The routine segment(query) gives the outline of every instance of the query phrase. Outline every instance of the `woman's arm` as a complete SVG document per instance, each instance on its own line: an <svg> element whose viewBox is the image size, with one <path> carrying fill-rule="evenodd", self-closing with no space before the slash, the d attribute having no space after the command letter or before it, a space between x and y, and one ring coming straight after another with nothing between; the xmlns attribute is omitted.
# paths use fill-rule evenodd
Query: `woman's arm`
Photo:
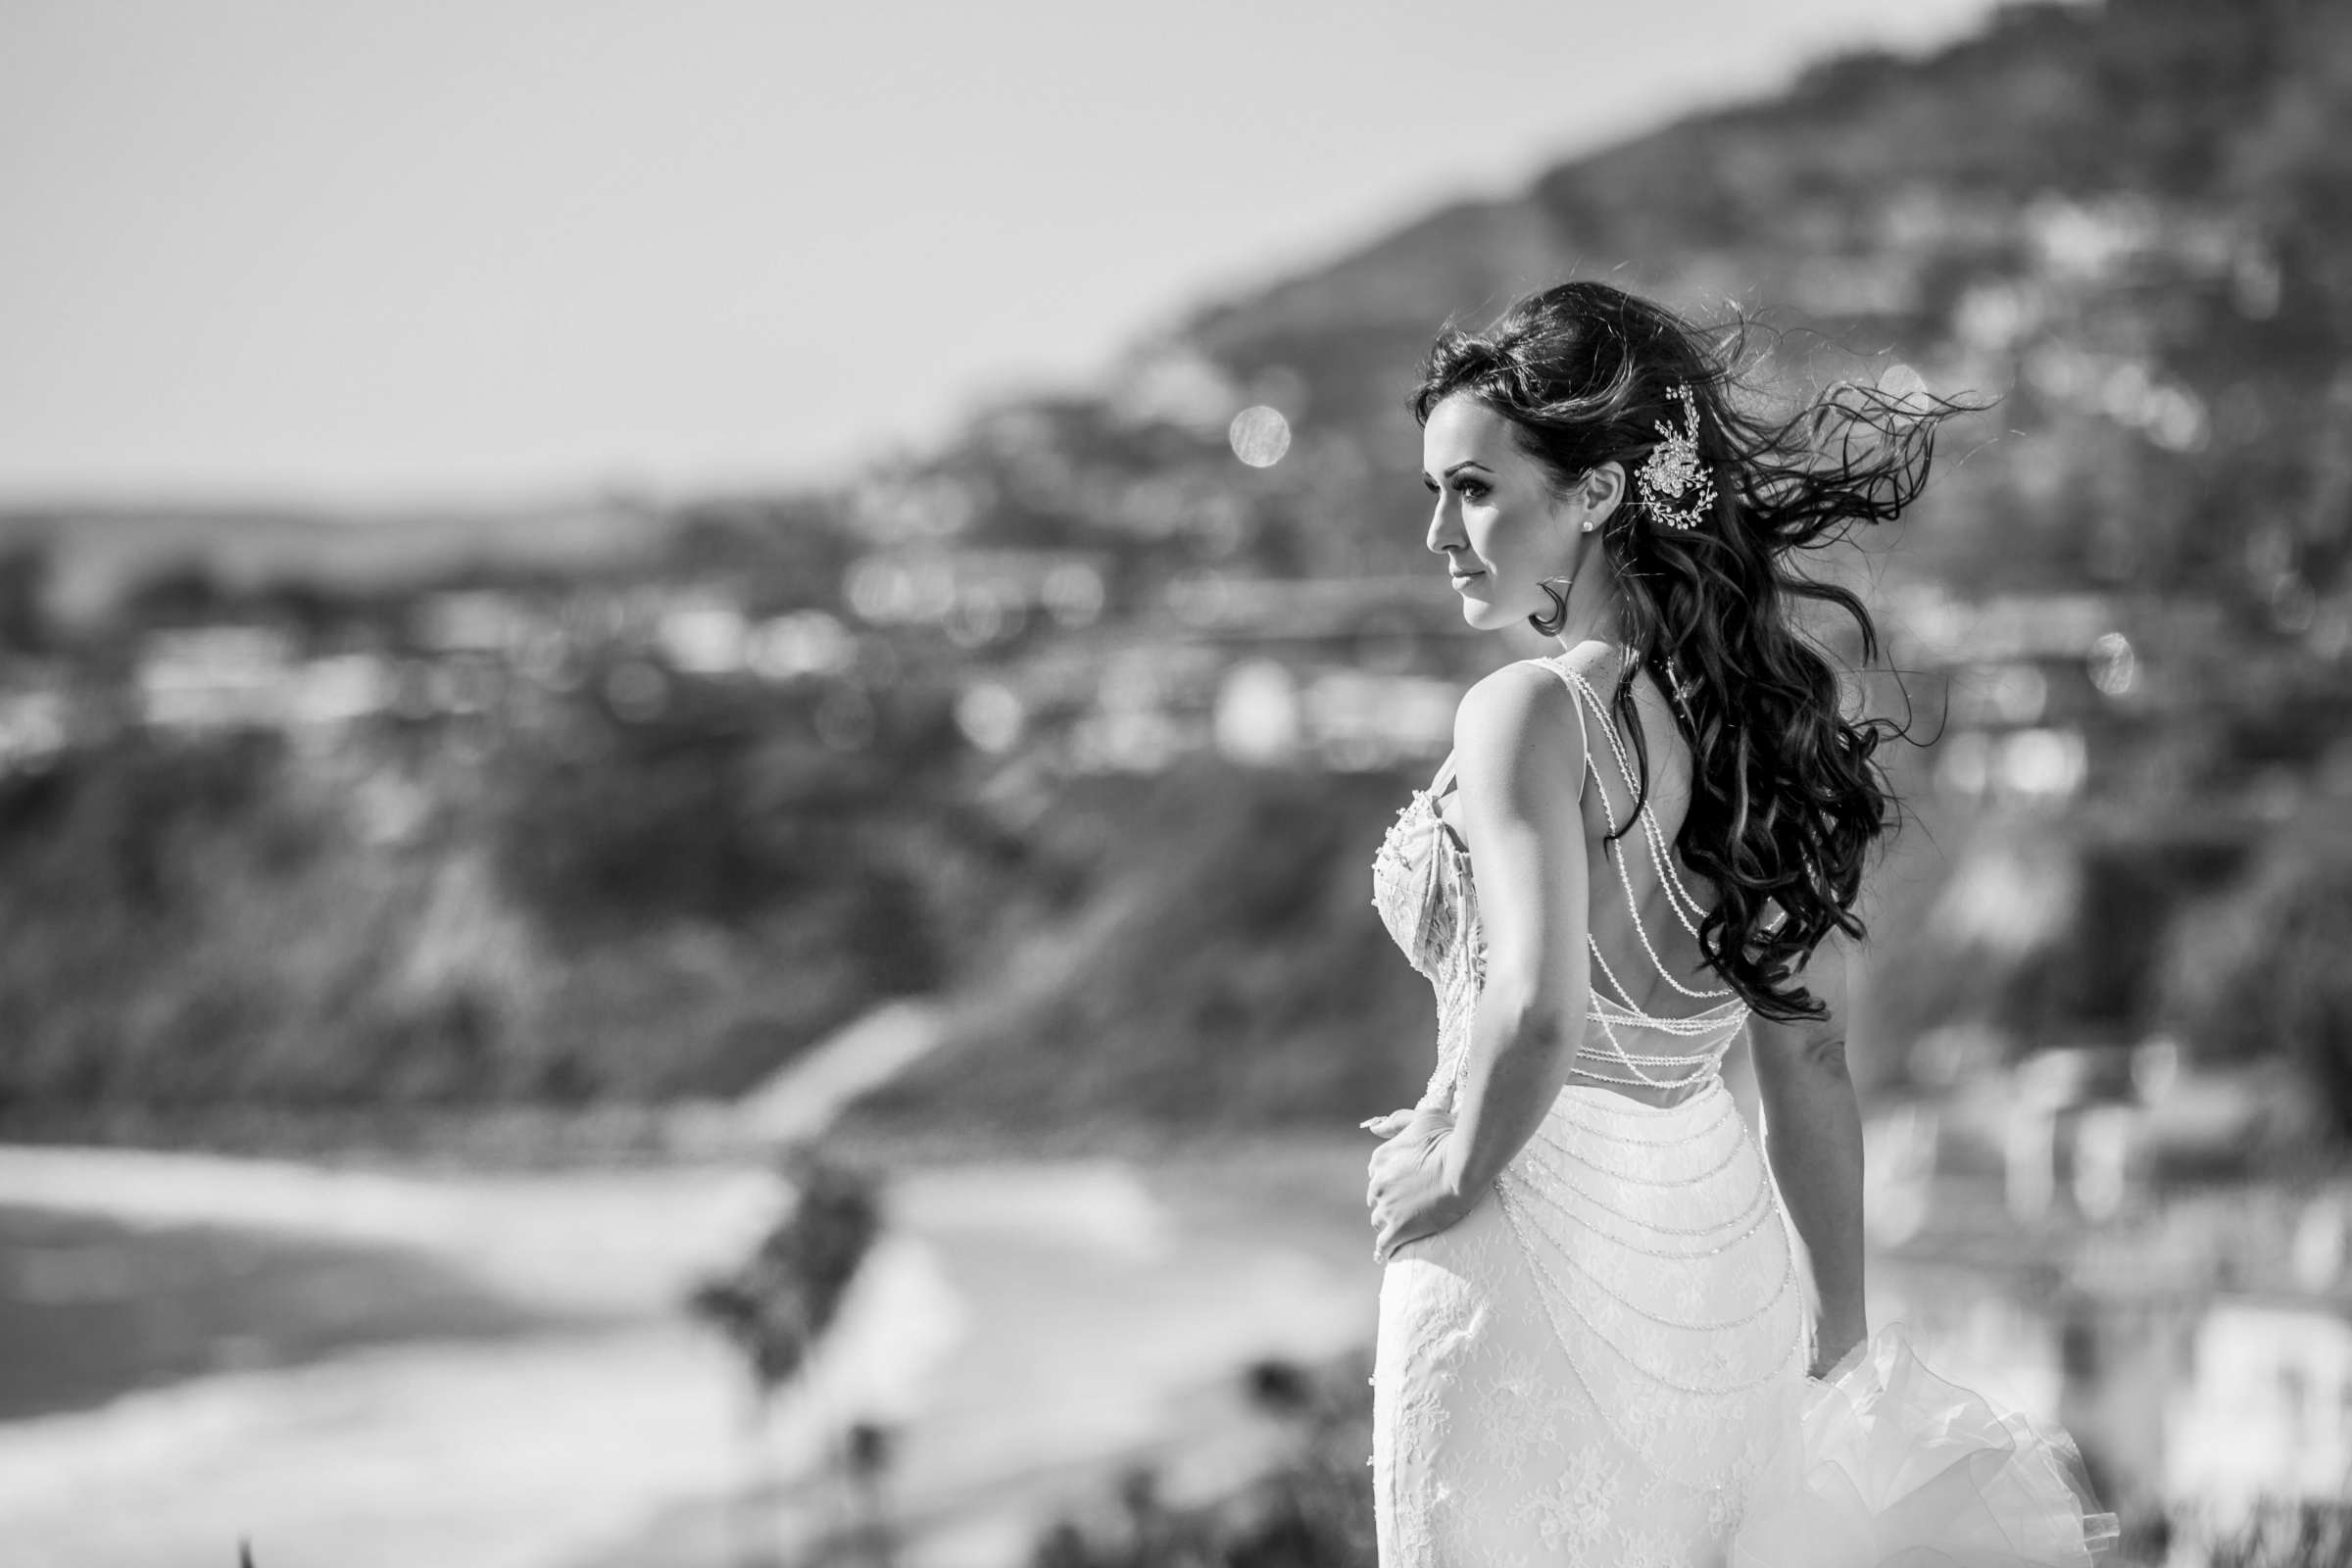
<svg viewBox="0 0 2352 1568"><path fill-rule="evenodd" d="M1370 1197L1380 1257L1404 1243L1444 1229L1469 1210L1540 1126L1579 1047L1588 996L1588 854L1579 805L1585 759L1572 694L1549 670L1515 663L1487 676L1464 696L1455 722L1456 774L1486 947L1484 985L1476 1006L1464 1074L1451 1119L1424 1112L1373 1155Z"/></svg>
<svg viewBox="0 0 2352 1568"><path fill-rule="evenodd" d="M1475 1012L1446 1168L1449 1189L1467 1200L1486 1191L1541 1125L1580 1046L1589 989L1589 865L1580 803L1584 759L1573 695L1554 673L1534 666L1514 664L1489 677L1466 694L1456 718L1457 775L1486 948L1485 980Z"/></svg>
<svg viewBox="0 0 2352 1568"><path fill-rule="evenodd" d="M1845 1008L1845 954L1832 941L1819 950L1805 976L1808 985L1832 1008L1828 1018L1788 1024L1753 1018L1751 1039L1770 1164L1791 1220L1809 1254L1820 1306L1812 1372L1820 1376L1867 1336L1863 1246L1863 1138L1857 1099L1846 1066L1841 1016Z"/></svg>

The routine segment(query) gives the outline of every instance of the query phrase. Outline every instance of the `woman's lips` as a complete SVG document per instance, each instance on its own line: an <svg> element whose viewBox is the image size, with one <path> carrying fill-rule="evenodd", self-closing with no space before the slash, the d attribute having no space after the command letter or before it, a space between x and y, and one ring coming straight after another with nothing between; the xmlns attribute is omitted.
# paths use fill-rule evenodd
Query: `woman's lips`
<svg viewBox="0 0 2352 1568"><path fill-rule="evenodd" d="M1474 571L1464 572L1449 572L1449 581L1456 586L1468 581L1484 575L1483 571Z"/></svg>

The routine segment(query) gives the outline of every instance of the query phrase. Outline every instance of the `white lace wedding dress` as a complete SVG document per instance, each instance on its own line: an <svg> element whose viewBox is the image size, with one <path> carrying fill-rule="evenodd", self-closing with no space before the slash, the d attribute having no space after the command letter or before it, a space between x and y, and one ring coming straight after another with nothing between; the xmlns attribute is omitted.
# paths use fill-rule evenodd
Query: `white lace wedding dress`
<svg viewBox="0 0 2352 1568"><path fill-rule="evenodd" d="M1724 1054L1742 1036L1748 1010L1737 996L1669 969L1642 910L1667 907L1694 939L1700 911L1648 807L1635 813L1636 767L1600 695L1574 669L1541 660L1573 689L1586 737L1590 808L1610 830L1633 823L1592 869L1592 898L1625 901L1635 951L1611 956L1592 939L1592 990L1583 1050L1535 1136L1466 1216L1445 1231L1396 1250L1382 1281L1374 1385L1374 1480L1382 1568L1510 1568L1573 1564L1632 1568L1717 1568L1732 1560L1743 1518L1771 1521L1740 1558L1783 1568L1774 1543L1806 1543L1832 1527L1859 1545L1854 1568L1893 1557L1903 1545L1875 1527L1888 1499L1827 1479L1937 1440L1926 1430L1949 1412L1898 1411L1857 1381L1894 1368L1863 1357L1833 1386L1805 1380L1809 1331L1794 1241L1761 1153L1719 1076ZM1468 853L1441 813L1451 760L1404 806L1374 862L1375 903L1391 934L1438 992L1438 1062L1420 1104L1450 1109L1463 1073L1484 946ZM2084 1537L2080 1501L2058 1480L2061 1449L2026 1431L1994 1525L2021 1519L2073 1549L2011 1562L2082 1563ZM1689 1006L1668 1016L1646 1012L1619 975L1656 976ZM1829 1444L1821 1401L1835 1391L1861 1412ZM1907 1359L1897 1338L1882 1337L1869 1349Z"/></svg>

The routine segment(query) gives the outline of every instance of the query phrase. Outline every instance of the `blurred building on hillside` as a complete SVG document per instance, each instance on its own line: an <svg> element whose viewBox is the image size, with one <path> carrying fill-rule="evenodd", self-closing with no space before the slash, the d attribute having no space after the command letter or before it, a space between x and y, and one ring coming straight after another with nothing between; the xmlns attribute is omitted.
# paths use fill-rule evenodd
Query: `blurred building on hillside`
<svg viewBox="0 0 2352 1568"><path fill-rule="evenodd" d="M2322 1146L2309 1090L2277 1060L2227 1068L2185 1066L2169 1041L2128 1050L2039 1052L2008 1069L1976 1067L1939 1092L1876 1107L1869 1119L1866 1216L1874 1247L1872 1319L1906 1321L1934 1366L2075 1433L2110 1504L2145 1514L2159 1504L2230 1526L2259 1502L2283 1496L2332 1503L2352 1485L2352 1180L2338 1175L2288 1185L2270 1173L2296 1150Z"/></svg>

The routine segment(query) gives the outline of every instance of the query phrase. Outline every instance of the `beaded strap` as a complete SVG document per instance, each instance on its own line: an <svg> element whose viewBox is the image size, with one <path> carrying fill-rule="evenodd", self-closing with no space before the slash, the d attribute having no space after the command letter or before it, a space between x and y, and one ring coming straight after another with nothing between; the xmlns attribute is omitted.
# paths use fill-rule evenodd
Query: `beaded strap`
<svg viewBox="0 0 2352 1568"><path fill-rule="evenodd" d="M1671 854L1665 849L1663 833L1645 810L1638 815L1670 908L1694 940L1700 935L1692 916L1703 918L1704 911L1680 878ZM1582 698L1603 713L1605 734L1630 794L1640 795L1639 778L1624 748L1621 737L1595 691L1579 671L1563 670Z"/></svg>
<svg viewBox="0 0 2352 1568"><path fill-rule="evenodd" d="M1616 862L1618 875L1636 934L1660 977L1681 994L1696 999L1732 996L1730 988L1696 989L1683 984L1656 954L1624 868L1619 828L1612 803L1588 745L1586 760L1597 786L1609 830L1608 853ZM1681 882L1659 829L1644 804L1635 812L1668 906L1694 939L1699 934L1684 905L1696 911L1697 906ZM1579 699L1580 729L1583 729L1582 705L1590 702L1602 716L1604 735L1630 794L1641 798L1640 781L1615 725L1592 688L1580 672L1562 667L1558 670L1572 685Z"/></svg>
<svg viewBox="0 0 2352 1568"><path fill-rule="evenodd" d="M1580 1121L1571 1115L1547 1115L1545 1127L1555 1118L1564 1125L1597 1138L1655 1147L1674 1147L1718 1131L1730 1116L1737 1114L1736 1104L1728 1100L1714 1121L1683 1138L1671 1140L1634 1140L1593 1123ZM1536 1137L1547 1149L1590 1168L1599 1175L1633 1185L1666 1187L1678 1183L1640 1177L1605 1165L1567 1144L1555 1139L1540 1126Z"/></svg>
<svg viewBox="0 0 2352 1568"><path fill-rule="evenodd" d="M1496 1179L1498 1184L1506 1177L1525 1185L1532 1194L1595 1235L1630 1250L1657 1257L1689 1259L1713 1255L1746 1237L1764 1219L1777 1210L1774 1187L1760 1167L1756 1188L1740 1200L1739 1211L1731 1217L1689 1229L1654 1223L1611 1206L1606 1200L1524 1149ZM1573 1212L1562 1193L1575 1195L1599 1212L1662 1237L1704 1238L1737 1225L1743 1227L1738 1234L1710 1249L1692 1250L1682 1246L1659 1250L1616 1235Z"/></svg>
<svg viewBox="0 0 2352 1568"><path fill-rule="evenodd" d="M1664 960L1646 927L1622 848L1624 832L1638 825L1666 906L1695 942L1706 913L1681 877L1672 851L1643 799L1639 776L1622 736L1595 689L1581 672L1550 660L1536 660L1569 684L1575 701L1586 771L1598 793L1608 834L1604 853L1618 881L1638 942L1656 974L1677 994L1712 1004L1687 1015L1657 1015L1639 1005L1589 929L1586 943L1596 972L1586 1017L1598 1026L1599 1044L1588 1041L1572 1070L1577 1079L1621 1087L1670 1090L1689 1087L1718 1073L1723 1059L1748 1015L1745 1004L1730 987L1709 988L1686 983ZM1621 823L1585 716L1587 707L1599 715L1606 749L1630 797L1642 802L1629 822ZM1676 1054L1630 1051L1617 1032L1622 1024L1695 1043L1690 1052Z"/></svg>
<svg viewBox="0 0 2352 1568"><path fill-rule="evenodd" d="M1685 1332L1715 1333L1744 1327L1778 1305L1781 1298L1795 1277L1795 1255L1792 1250L1783 1249L1786 1261L1783 1272L1771 1295L1762 1298L1754 1308L1735 1318L1717 1322L1690 1322L1665 1317L1651 1312L1608 1285L1592 1267L1577 1256L1575 1250L1547 1235L1541 1237L1546 1246L1596 1289L1635 1314L1663 1327Z"/></svg>
<svg viewBox="0 0 2352 1568"><path fill-rule="evenodd" d="M1680 1383L1642 1365L1602 1332L1560 1286L1558 1279L1544 1266L1522 1227L1529 1222L1517 1216L1515 1203L1506 1200L1503 1208L1522 1244L1523 1255L1548 1288L1543 1294L1547 1308L1555 1301L1567 1308L1592 1341L1603 1346L1643 1378L1680 1393L1698 1396L1729 1397L1761 1386L1782 1373L1782 1363L1776 1361L1755 1377L1712 1387ZM1577 1344L1586 1337L1570 1334L1555 1320L1554 1326L1567 1344ZM1754 1225L1724 1247L1728 1249L1753 1232ZM1766 1218L1772 1215L1768 1204Z"/></svg>
<svg viewBox="0 0 2352 1568"><path fill-rule="evenodd" d="M1690 1176L1667 1179L1648 1178L1613 1169L1594 1160L1549 1135L1540 1125L1532 1142L1549 1153L1564 1157L1592 1171L1599 1176L1628 1185L1664 1189L1686 1186L1690 1182L1721 1173L1739 1156L1740 1150L1735 1144L1716 1164ZM1719 1116L1717 1120L1690 1134L1688 1141L1694 1141L1719 1129L1724 1118ZM1557 1164L1546 1165L1547 1172L1558 1174Z"/></svg>
<svg viewBox="0 0 2352 1568"><path fill-rule="evenodd" d="M1639 1137L1627 1130L1627 1123L1638 1123L1684 1111L1705 1094L1722 1094L1727 1104L1736 1106L1720 1079L1714 1079L1697 1095L1670 1106L1657 1106L1621 1096L1609 1095L1611 1104L1604 1107L1588 1102L1556 1101L1549 1114L1558 1115L1564 1124L1618 1144L1654 1149L1672 1148L1686 1143L1693 1134L1683 1133L1663 1138ZM1589 1119L1576 1113L1580 1110L1597 1111L1596 1117Z"/></svg>

